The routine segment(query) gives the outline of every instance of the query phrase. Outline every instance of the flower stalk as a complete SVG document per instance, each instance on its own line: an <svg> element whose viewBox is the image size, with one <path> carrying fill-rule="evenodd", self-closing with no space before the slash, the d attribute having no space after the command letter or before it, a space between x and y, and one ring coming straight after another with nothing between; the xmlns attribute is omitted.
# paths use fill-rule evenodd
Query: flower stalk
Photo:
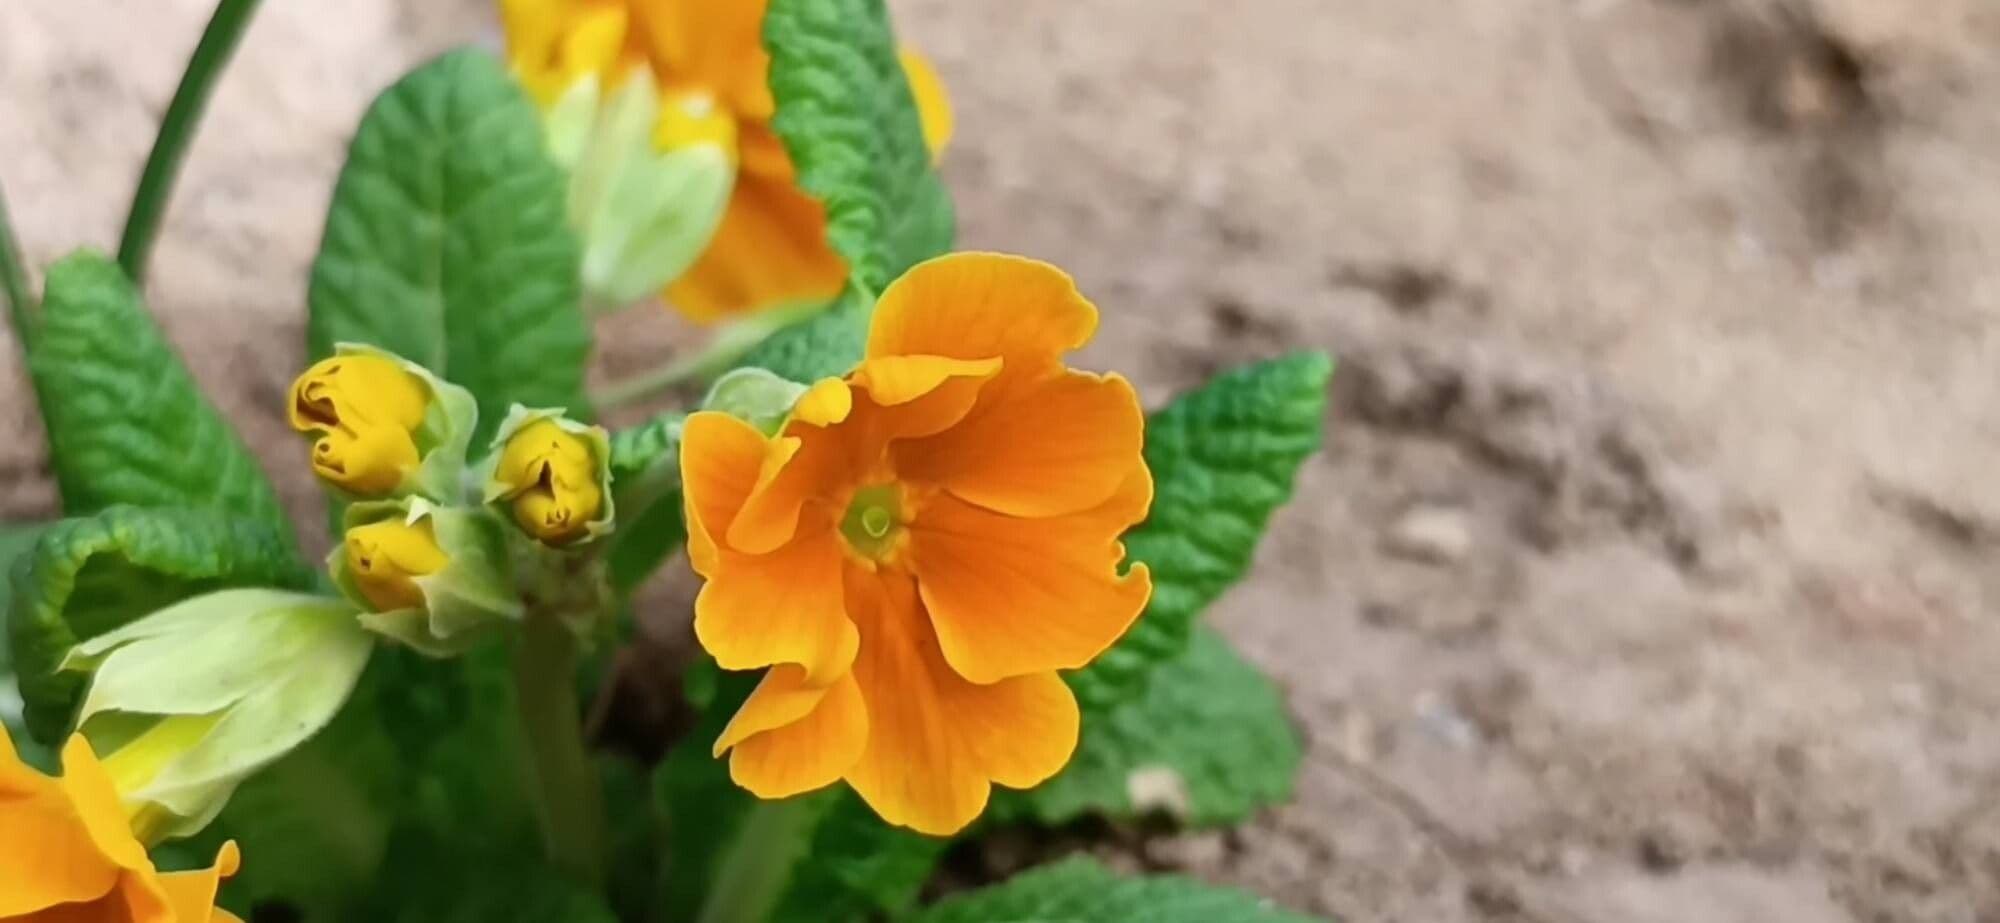
<svg viewBox="0 0 2000 923"><path fill-rule="evenodd" d="M603 883L605 841L602 798L598 778L585 746L575 682L577 639L561 620L545 612L531 611L521 627L514 658L517 705L526 743L529 764L527 770L549 860L579 881L593 886Z"/></svg>
<svg viewBox="0 0 2000 923"><path fill-rule="evenodd" d="M259 0L220 0L191 58L167 110L134 195L119 246L119 262L134 284L142 284L155 238L180 167L219 76L240 41Z"/></svg>
<svg viewBox="0 0 2000 923"><path fill-rule="evenodd" d="M823 302L804 302L760 311L722 326L702 350L691 355L680 356L628 378L610 383L591 395L592 402L601 412L646 399L676 385L712 379L734 366L754 348L776 332L832 308L831 304Z"/></svg>
<svg viewBox="0 0 2000 923"><path fill-rule="evenodd" d="M0 300L5 300L5 310L18 339L25 344L30 333L31 305L28 278L6 208L4 195L0 195Z"/></svg>

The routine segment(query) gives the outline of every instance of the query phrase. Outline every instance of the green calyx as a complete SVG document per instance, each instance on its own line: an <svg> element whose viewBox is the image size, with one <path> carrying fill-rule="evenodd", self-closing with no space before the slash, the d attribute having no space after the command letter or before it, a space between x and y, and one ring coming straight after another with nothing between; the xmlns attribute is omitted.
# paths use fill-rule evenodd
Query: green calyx
<svg viewBox="0 0 2000 923"><path fill-rule="evenodd" d="M353 538L361 527L399 524L421 530L441 561L427 561L412 570L410 548L390 549L391 568L346 540L327 557L329 577L342 594L364 610L359 622L366 628L435 658L461 654L491 632L520 620L524 609L517 595L506 535L510 527L484 507L441 507L417 497L409 500L354 504L345 513L346 537ZM364 565L377 573L363 573Z"/></svg>
<svg viewBox="0 0 2000 923"><path fill-rule="evenodd" d="M902 489L892 483L863 487L856 491L840 523L840 532L850 547L864 558L879 561L891 556L901 536L903 521Z"/></svg>

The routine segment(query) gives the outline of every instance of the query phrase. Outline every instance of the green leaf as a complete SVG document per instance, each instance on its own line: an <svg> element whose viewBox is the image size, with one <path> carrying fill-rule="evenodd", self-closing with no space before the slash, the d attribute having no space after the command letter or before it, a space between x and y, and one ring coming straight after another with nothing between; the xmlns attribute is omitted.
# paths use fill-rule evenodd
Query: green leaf
<svg viewBox="0 0 2000 923"><path fill-rule="evenodd" d="M723 673L708 658L695 663L684 683L689 701L699 710L700 721L667 755L654 771L654 798L666 819L668 833L665 845L667 862L653 910L665 920L696 920L725 854L757 800L730 782L727 761L714 758L710 746L755 686L759 677L750 673Z"/></svg>
<svg viewBox="0 0 2000 923"><path fill-rule="evenodd" d="M225 888L225 906L283 905L311 923L351 920L402 919L419 907L452 919L485 919L468 911L447 913L457 899L497 914L501 905L471 894L481 874L546 883L554 874L542 866L541 847L516 754L522 746L505 645L494 644L447 661L434 661L393 645L378 648L349 703L328 727L304 747L244 783L216 823L192 841L208 857L223 839L238 839L249 862ZM515 895L539 913L540 901L568 897L538 892ZM497 920L570 919L501 914Z"/></svg>
<svg viewBox="0 0 2000 923"><path fill-rule="evenodd" d="M1214 630L1199 627L1185 653L1155 668L1143 696L1085 722L1077 753L1061 773L1039 787L1025 792L998 792L988 817L1002 821L1028 818L1045 825L1063 824L1090 812L1125 820L1158 810L1189 824L1208 826L1237 822L1263 808L1289 800L1302 752L1300 738L1290 722L1283 699L1270 680L1236 654Z"/></svg>
<svg viewBox="0 0 2000 923"><path fill-rule="evenodd" d="M32 551L15 562L7 626L31 734L48 744L62 737L86 680L81 675L56 669L74 643L109 631L162 607L197 594L230 587L309 588L313 577L293 557L288 536L262 520L230 516L213 510L113 507L89 518L64 520L45 531Z"/></svg>
<svg viewBox="0 0 2000 923"><path fill-rule="evenodd" d="M771 0L764 22L764 41L771 58L769 81L777 106L772 122L796 167L799 185L825 205L830 245L847 261L852 277L870 292L878 292L916 262L950 249L954 225L950 200L934 170L883 0Z"/></svg>
<svg viewBox="0 0 2000 923"><path fill-rule="evenodd" d="M796 865L769 918L772 923L836 923L893 916L910 909L949 844L949 840L928 837L886 824L851 789L842 786L817 796L827 801L805 852L806 860Z"/></svg>
<svg viewBox="0 0 2000 923"><path fill-rule="evenodd" d="M678 447L686 414L672 412L661 414L639 425L617 431L611 435L611 469L615 484L626 484L664 466L668 471L676 470Z"/></svg>
<svg viewBox="0 0 2000 923"><path fill-rule="evenodd" d="M651 767L620 754L599 752L597 762L605 803L614 807L607 812L610 865L606 890L620 920L652 920L653 889L661 861L660 844L666 830L651 797Z"/></svg>
<svg viewBox="0 0 2000 923"><path fill-rule="evenodd" d="M763 367L784 378L800 382L812 382L822 378L844 375L860 361L865 349L873 300L850 286L839 300L822 312L806 320L780 330L760 343L743 357L737 367Z"/></svg>
<svg viewBox="0 0 2000 923"><path fill-rule="evenodd" d="M12 588L11 581L3 578L11 573L15 561L33 550L49 524L42 523L26 523L20 524L0 523L0 638L5 638L6 614L10 607ZM10 645L0 643L0 698L5 696L6 678L12 675ZM0 715L4 715L5 709L0 707Z"/></svg>
<svg viewBox="0 0 2000 923"><path fill-rule="evenodd" d="M908 923L1173 923L1305 923L1313 918L1272 907L1268 902L1237 891L1210 886L1178 876L1123 879L1089 858L1073 858L1023 874L1002 884L947 899L908 919Z"/></svg>
<svg viewBox="0 0 2000 923"><path fill-rule="evenodd" d="M1300 353L1230 371L1152 415L1148 420L1144 455L1155 479L1155 497L1149 517L1125 537L1128 554L1150 566L1155 589L1149 606L1125 637L1087 668L1067 677L1087 711L1103 711L1139 693L1148 671L1182 652L1199 613L1243 576L1271 513L1290 497L1296 470L1320 445L1332 360L1322 353Z"/></svg>
<svg viewBox="0 0 2000 923"><path fill-rule="evenodd" d="M80 250L49 267L39 326L27 341L29 367L48 432L51 461L68 515L88 515L114 505L203 507L269 523L289 534L289 524L269 482L241 438L203 394L143 306L137 292L114 262L102 254Z"/></svg>
<svg viewBox="0 0 2000 923"><path fill-rule="evenodd" d="M421 364L475 393L481 420L472 444L484 445L512 402L534 407L562 407L579 420L590 416L581 385L592 336L579 306L579 245L566 223L566 178L546 153L538 112L497 61L482 52L463 50L444 55L409 74L375 100L360 124L335 190L309 291L308 341L313 358L330 355L336 342L353 341L381 347Z"/></svg>
<svg viewBox="0 0 2000 923"><path fill-rule="evenodd" d="M827 310L777 332L747 353L737 366L761 366L799 383L844 374L861 358L875 295L912 265L950 250L955 232L951 199L933 168L883 0L772 0L765 17L764 40L772 58L769 81L778 108L772 122L797 169L799 185L826 207L829 245L848 262L852 284Z"/></svg>
<svg viewBox="0 0 2000 923"><path fill-rule="evenodd" d="M619 594L631 593L683 546L687 538L679 491L675 490L637 515L621 522L611 538L605 555L610 585Z"/></svg>
<svg viewBox="0 0 2000 923"><path fill-rule="evenodd" d="M602 899L588 888L566 878L531 852L495 851L488 844L413 830L404 832L392 841L383 878L372 886L371 909L350 919L404 923L619 923Z"/></svg>
<svg viewBox="0 0 2000 923"><path fill-rule="evenodd" d="M666 412L638 426L618 431L612 435L611 464L614 491L620 519L609 538L606 557L611 585L620 594L629 594L686 542L679 479L678 454L683 414Z"/></svg>
<svg viewBox="0 0 2000 923"><path fill-rule="evenodd" d="M382 865L395 819L393 811L415 777L402 774L402 756L381 723L385 717L370 704L393 666L386 662L404 653L386 648L377 650L353 697L331 724L297 750L243 782L215 822L187 842L186 850L196 863L213 856L223 842L234 839L252 860L224 887L222 904L242 910L266 903L285 903L305 921L328 921L352 918L356 896L367 891Z"/></svg>
<svg viewBox="0 0 2000 923"><path fill-rule="evenodd" d="M39 766L48 753L26 735L22 719L22 704L14 674L10 645L5 643L7 618L11 589L11 581L0 579L0 727L4 727L13 739L17 749L31 765ZM46 525L39 523L26 524L0 524L0 577L11 572L14 561L33 549ZM36 752L30 754L25 751L32 747Z"/></svg>

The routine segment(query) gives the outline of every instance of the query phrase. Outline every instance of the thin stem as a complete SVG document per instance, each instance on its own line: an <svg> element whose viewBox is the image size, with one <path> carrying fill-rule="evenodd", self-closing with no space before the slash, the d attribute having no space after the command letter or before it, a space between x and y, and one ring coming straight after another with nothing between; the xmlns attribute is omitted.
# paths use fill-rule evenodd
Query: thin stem
<svg viewBox="0 0 2000 923"><path fill-rule="evenodd" d="M719 864L695 923L746 923L766 918L798 863L805 858L814 832L829 802L823 797L806 796L777 801L756 801Z"/></svg>
<svg viewBox="0 0 2000 923"><path fill-rule="evenodd" d="M591 394L593 406L602 412L649 397L667 388L687 382L711 379L727 370L773 333L815 315L828 307L820 302L770 308L756 312L719 329L704 349L690 356L677 357L653 369L608 385Z"/></svg>
<svg viewBox="0 0 2000 923"><path fill-rule="evenodd" d="M234 51L257 6L259 0L220 0L191 58L167 110L133 198L119 247L119 262L136 285L142 281L171 190L216 81Z"/></svg>
<svg viewBox="0 0 2000 923"><path fill-rule="evenodd" d="M596 772L585 747L575 681L577 642L566 626L550 614L531 612L524 622L514 657L517 701L530 759L529 770L548 857L575 879L593 886L603 883L605 842L602 797Z"/></svg>
<svg viewBox="0 0 2000 923"><path fill-rule="evenodd" d="M591 403L600 413L644 399L675 385L711 377L733 362L739 356L723 356L712 346L694 355L679 357L632 377L611 383L591 394Z"/></svg>
<svg viewBox="0 0 2000 923"><path fill-rule="evenodd" d="M0 195L0 301L4 301L7 315L19 341L25 346L31 334L32 307L30 287L24 263L20 254L5 204L4 195Z"/></svg>

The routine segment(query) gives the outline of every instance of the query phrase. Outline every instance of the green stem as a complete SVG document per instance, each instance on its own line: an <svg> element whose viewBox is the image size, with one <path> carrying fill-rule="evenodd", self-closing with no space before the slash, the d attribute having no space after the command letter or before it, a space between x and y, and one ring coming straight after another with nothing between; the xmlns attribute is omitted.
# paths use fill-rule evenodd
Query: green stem
<svg viewBox="0 0 2000 923"><path fill-rule="evenodd" d="M167 110L133 198L119 247L119 263L135 284L142 283L155 237L180 166L220 73L229 60L257 6L259 0L220 0L191 58Z"/></svg>
<svg viewBox="0 0 2000 923"><path fill-rule="evenodd" d="M31 293L25 266L18 248L5 204L4 195L0 195L0 301L4 301L6 313L19 341L25 346L30 336L32 315Z"/></svg>
<svg viewBox="0 0 2000 923"><path fill-rule="evenodd" d="M577 879L593 886L603 883L605 842L602 797L596 772L585 747L575 681L577 641L565 625L549 614L531 612L524 622L514 655L517 701L530 759L529 771L547 852L552 862Z"/></svg>
<svg viewBox="0 0 2000 923"><path fill-rule="evenodd" d="M805 858L814 832L829 802L823 797L796 797L779 801L756 801L719 864L696 923L755 923L768 917L796 865Z"/></svg>
<svg viewBox="0 0 2000 923"><path fill-rule="evenodd" d="M690 356L677 357L653 369L608 385L591 395L593 406L602 412L649 397L665 389L685 382L712 379L734 365L762 341L779 330L809 318L827 307L824 303L806 303L764 309L720 328L704 349Z"/></svg>

